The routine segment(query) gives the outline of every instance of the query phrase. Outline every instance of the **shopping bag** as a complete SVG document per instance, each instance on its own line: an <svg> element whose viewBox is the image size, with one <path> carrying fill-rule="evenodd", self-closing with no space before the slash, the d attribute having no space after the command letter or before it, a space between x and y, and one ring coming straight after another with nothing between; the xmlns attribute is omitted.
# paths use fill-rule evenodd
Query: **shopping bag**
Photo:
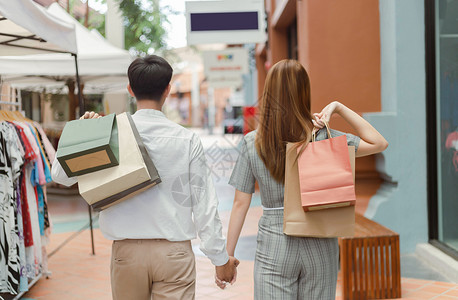
<svg viewBox="0 0 458 300"><path fill-rule="evenodd" d="M284 200L284 217L283 230L286 235L302 237L318 237L325 238L347 236L353 236L355 223L355 206L351 206L305 212L302 207L297 156L297 148L295 143L288 143L286 147L285 179ZM349 146L348 151L354 181L355 146Z"/></svg>
<svg viewBox="0 0 458 300"><path fill-rule="evenodd" d="M326 124L328 138L320 141L315 141L315 132L312 136L312 142L308 144L298 158L298 164L299 180L302 206L305 212L310 211L355 205L356 199L353 176L348 152L348 148L346 136L342 135L337 137L332 137L327 122ZM296 153L300 153L302 147L299 147Z"/></svg>
<svg viewBox="0 0 458 300"><path fill-rule="evenodd" d="M117 116L117 120L120 144L119 151L119 165L111 168L84 175L78 177L78 185L81 196L96 210L104 209L129 198L161 182L159 175L139 135L134 123L131 118L126 112Z"/></svg>
<svg viewBox="0 0 458 300"><path fill-rule="evenodd" d="M72 177L86 174L115 166L119 164L119 146L117 124L115 114L111 114L107 116L95 119L84 119L67 122L64 128L59 141L57 152L57 158L68 177Z"/></svg>
<svg viewBox="0 0 458 300"><path fill-rule="evenodd" d="M139 133L134 124L132 117L127 113L128 119L130 124L137 143L150 176L150 180L144 182L134 186L126 190L108 197L93 204L92 206L95 211L99 211L105 209L114 205L120 202L130 198L156 185L162 181L155 166L149 155L145 146L142 141Z"/></svg>

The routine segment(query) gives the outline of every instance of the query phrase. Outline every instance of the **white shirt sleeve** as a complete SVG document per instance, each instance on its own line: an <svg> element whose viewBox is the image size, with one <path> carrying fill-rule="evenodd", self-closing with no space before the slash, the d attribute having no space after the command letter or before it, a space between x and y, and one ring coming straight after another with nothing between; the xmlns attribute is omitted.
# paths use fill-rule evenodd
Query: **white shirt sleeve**
<svg viewBox="0 0 458 300"><path fill-rule="evenodd" d="M210 169L207 163L201 142L197 135L194 134L191 145L190 171L190 183L194 220L198 234L201 240L200 249L211 261L216 266L220 266L226 264L229 259L226 249L226 241L222 233L222 224L218 212L218 201Z"/></svg>
<svg viewBox="0 0 458 300"><path fill-rule="evenodd" d="M55 157L53 162L52 164L51 175L54 182L67 186L71 186L76 183L77 183L77 177L68 177L57 159L57 157Z"/></svg>

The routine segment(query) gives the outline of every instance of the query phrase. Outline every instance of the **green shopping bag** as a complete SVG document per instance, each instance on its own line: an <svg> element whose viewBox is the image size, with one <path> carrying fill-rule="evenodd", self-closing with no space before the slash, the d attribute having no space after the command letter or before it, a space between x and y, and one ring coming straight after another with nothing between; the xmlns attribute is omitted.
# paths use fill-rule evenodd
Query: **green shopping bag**
<svg viewBox="0 0 458 300"><path fill-rule="evenodd" d="M86 119L70 121L65 126L58 144L57 154L57 158L68 177L72 177L86 174L115 166L119 164L119 148L118 133L116 120L116 116L114 113L107 116L95 119Z"/></svg>

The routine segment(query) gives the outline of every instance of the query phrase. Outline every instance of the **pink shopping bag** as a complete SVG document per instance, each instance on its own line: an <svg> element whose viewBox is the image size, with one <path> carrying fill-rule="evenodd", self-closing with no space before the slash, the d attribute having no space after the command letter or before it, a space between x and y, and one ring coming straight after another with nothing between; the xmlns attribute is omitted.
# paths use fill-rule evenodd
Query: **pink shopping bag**
<svg viewBox="0 0 458 300"><path fill-rule="evenodd" d="M341 207L351 206L355 205L356 200L354 183L346 136L332 137L327 123L326 127L328 134L328 139L316 141L313 133L312 142L308 144L302 153L298 158L298 166L300 189L302 206L305 212L311 211ZM300 154L300 148L296 152Z"/></svg>

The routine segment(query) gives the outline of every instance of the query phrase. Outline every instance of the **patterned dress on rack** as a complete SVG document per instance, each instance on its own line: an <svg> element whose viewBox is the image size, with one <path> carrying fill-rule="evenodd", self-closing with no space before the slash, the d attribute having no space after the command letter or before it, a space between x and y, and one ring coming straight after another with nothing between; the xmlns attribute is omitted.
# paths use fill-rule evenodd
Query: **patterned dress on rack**
<svg viewBox="0 0 458 300"><path fill-rule="evenodd" d="M23 163L23 158L19 149L19 140L13 126L5 122L1 122L0 125L0 292L5 292L13 294L17 294L20 278L19 249L19 239L18 232L19 230L15 213L17 209L17 194L15 190L15 185L18 181Z"/></svg>

